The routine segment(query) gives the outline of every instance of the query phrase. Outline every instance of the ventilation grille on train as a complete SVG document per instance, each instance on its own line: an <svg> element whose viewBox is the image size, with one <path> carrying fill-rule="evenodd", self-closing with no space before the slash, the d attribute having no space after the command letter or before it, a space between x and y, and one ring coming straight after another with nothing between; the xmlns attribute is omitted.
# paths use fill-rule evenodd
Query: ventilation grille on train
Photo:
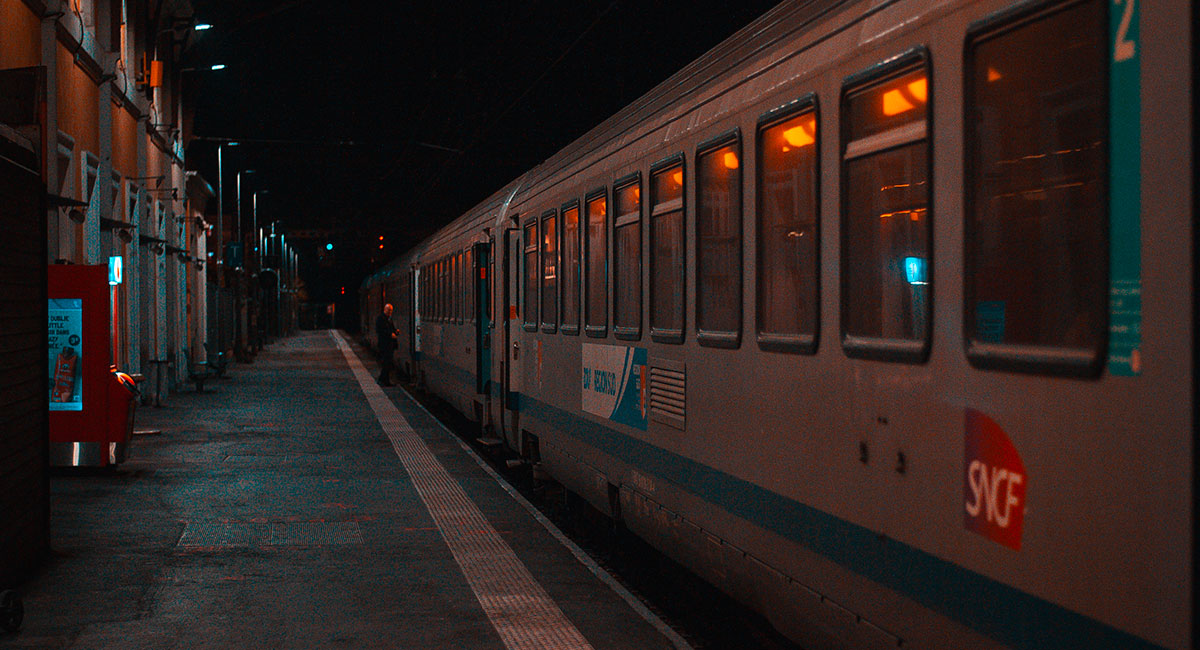
<svg viewBox="0 0 1200 650"><path fill-rule="evenodd" d="M686 422L686 372L683 364L666 360L652 360L650 366L649 393L649 413L652 420L683 430Z"/></svg>

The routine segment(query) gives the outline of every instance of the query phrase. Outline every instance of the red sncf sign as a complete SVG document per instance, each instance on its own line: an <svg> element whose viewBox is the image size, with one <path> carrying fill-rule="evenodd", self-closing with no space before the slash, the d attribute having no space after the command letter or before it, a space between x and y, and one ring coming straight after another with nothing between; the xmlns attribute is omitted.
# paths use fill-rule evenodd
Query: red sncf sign
<svg viewBox="0 0 1200 650"><path fill-rule="evenodd" d="M1027 483L1027 475L1020 457L1007 435L1000 426L983 413L970 409L965 410L964 469L963 479L964 499L964 528L1016 550L1020 550Z"/></svg>

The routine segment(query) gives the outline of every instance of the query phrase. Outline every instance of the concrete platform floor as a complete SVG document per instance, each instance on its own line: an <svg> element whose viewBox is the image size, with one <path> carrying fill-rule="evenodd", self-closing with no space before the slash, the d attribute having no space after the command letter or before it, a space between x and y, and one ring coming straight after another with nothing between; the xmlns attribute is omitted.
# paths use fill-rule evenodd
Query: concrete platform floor
<svg viewBox="0 0 1200 650"><path fill-rule="evenodd" d="M162 429L159 435L136 437L129 460L117 470L59 470L51 477L53 553L37 577L21 588L27 610L23 631L0 635L0 647L51 649L276 648L672 648L681 640L605 584L467 453L461 444L397 388L364 387L358 380L376 369L364 351L354 348L368 366L355 374L332 332L318 330L274 343L251 364L236 367L204 393L175 393L163 408L139 408L135 429ZM438 493L467 495L472 503L440 503Z"/></svg>

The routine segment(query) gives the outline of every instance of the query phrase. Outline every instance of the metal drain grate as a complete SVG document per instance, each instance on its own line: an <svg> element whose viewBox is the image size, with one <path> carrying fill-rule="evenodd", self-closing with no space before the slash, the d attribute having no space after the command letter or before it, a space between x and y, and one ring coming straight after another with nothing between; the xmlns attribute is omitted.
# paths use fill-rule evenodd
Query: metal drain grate
<svg viewBox="0 0 1200 650"><path fill-rule="evenodd" d="M281 546L322 546L329 545L362 544L363 539L357 522L290 522L271 525L269 544Z"/></svg>
<svg viewBox="0 0 1200 650"><path fill-rule="evenodd" d="M185 530L178 543L179 546L190 547L246 547L261 544L268 534L268 524L218 522L214 523L200 523L192 522L187 524Z"/></svg>
<svg viewBox="0 0 1200 650"><path fill-rule="evenodd" d="M363 544L363 538L357 522L283 522L266 524L234 522L189 522L178 543L179 547L227 547L280 546L319 546Z"/></svg>

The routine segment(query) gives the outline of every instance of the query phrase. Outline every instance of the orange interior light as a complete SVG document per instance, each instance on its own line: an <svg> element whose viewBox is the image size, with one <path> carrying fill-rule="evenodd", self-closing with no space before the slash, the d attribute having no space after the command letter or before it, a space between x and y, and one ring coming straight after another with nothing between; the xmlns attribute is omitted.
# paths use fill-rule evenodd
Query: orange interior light
<svg viewBox="0 0 1200 650"><path fill-rule="evenodd" d="M791 128L783 131L783 137L791 146L798 147L808 146L815 143L815 120L810 118Z"/></svg>
<svg viewBox="0 0 1200 650"><path fill-rule="evenodd" d="M883 106L883 113L887 116L893 116L913 109L914 105L904 98L899 90L890 90L885 93L882 98Z"/></svg>
<svg viewBox="0 0 1200 650"><path fill-rule="evenodd" d="M739 161L737 155L733 152L726 152L723 157L723 163L726 168L731 170L739 168Z"/></svg>
<svg viewBox="0 0 1200 650"><path fill-rule="evenodd" d="M683 185L683 174L682 170L677 170L671 174L671 178L674 183L678 185Z"/></svg>
<svg viewBox="0 0 1200 650"><path fill-rule="evenodd" d="M923 77L907 84L907 87L912 96L918 101L922 103L927 101L927 79Z"/></svg>
<svg viewBox="0 0 1200 650"><path fill-rule="evenodd" d="M987 82L995 82L1002 79L1002 75L995 69L989 66L987 70Z"/></svg>

